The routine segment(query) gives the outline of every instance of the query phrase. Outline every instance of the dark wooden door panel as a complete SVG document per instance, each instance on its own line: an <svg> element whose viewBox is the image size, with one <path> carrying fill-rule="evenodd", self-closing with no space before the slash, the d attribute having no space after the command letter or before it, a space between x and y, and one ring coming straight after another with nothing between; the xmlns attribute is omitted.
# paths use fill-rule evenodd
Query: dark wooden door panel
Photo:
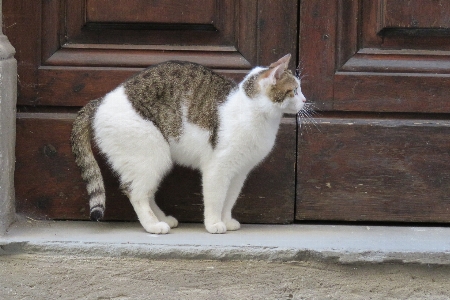
<svg viewBox="0 0 450 300"><path fill-rule="evenodd" d="M423 0L384 0L379 2L380 6L381 24L383 28L450 28L450 2L445 0L431 1L424 2Z"/></svg>
<svg viewBox="0 0 450 300"><path fill-rule="evenodd" d="M87 23L96 22L137 23L168 23L191 24L213 24L215 19L216 5L218 1L204 0L185 0L181 1L175 0L167 0L163 1L155 0L86 0L86 19Z"/></svg>
<svg viewBox="0 0 450 300"><path fill-rule="evenodd" d="M339 0L332 3L325 1L301 1L300 55L304 62L304 71L305 77L303 81L305 93L321 110L336 111L380 111L385 112L450 113L449 101L447 96L450 92L448 77L450 73L450 41L448 21L445 16L450 14L449 4L444 1L433 1L425 3L421 1L355 0ZM424 99L430 99L430 104L422 105ZM311 46L310 40L316 41L315 45ZM390 82L390 87L386 89L386 82ZM383 90L385 95L379 97Z"/></svg>
<svg viewBox="0 0 450 300"><path fill-rule="evenodd" d="M266 65L289 53L295 54L298 50L297 39L298 0L273 1L213 0L163 1L143 0L49 0L43 1L3 0L4 31L16 49L19 69L19 85L17 135L16 197L17 211L35 218L70 219L88 219L86 191L70 151L69 136L74 114L79 107L111 90L128 77L148 66L171 59L187 60L203 64L238 81L255 65ZM245 222L289 223L294 221L295 189L295 163L296 137L295 118L287 118L282 125L277 148L250 178L236 209L236 216ZM202 221L202 214L199 173L178 167L164 182L157 196L163 208L183 221ZM110 220L134 220L135 216L129 202L117 189L117 183L103 162L107 188L107 205L106 218ZM297 62L293 58L290 67L294 69Z"/></svg>
<svg viewBox="0 0 450 300"><path fill-rule="evenodd" d="M66 4L71 13L63 12L61 17L67 17L65 43L75 44L79 43L92 44L112 43L123 44L155 44L200 45L209 44L222 45L233 42L236 27L234 22L239 12L236 1L232 0L217 1L213 0L171 1L149 1L135 0L125 6L121 3L130 1L106 1L94 0L85 2L84 0L73 0Z"/></svg>
<svg viewBox="0 0 450 300"><path fill-rule="evenodd" d="M296 216L298 220L379 221L426 222L450 222L450 121L448 120L340 118L323 118L317 120L320 130L308 135L305 129L299 137L298 186L298 198Z"/></svg>
<svg viewBox="0 0 450 300"><path fill-rule="evenodd" d="M68 219L83 220L89 218L88 196L78 168L75 164L70 148L69 135L76 114L36 113L19 113L17 121L17 159L15 176L17 212L38 219ZM295 155L296 143L294 138L296 131L296 123L294 119L283 119L278 137L278 143L271 155L249 177L235 208L235 215L240 221L250 223L292 223L294 218L295 186ZM203 212L200 176L198 172L183 168L176 168L163 182L156 196L157 201L165 212L173 215L183 222L203 222ZM119 184L102 159L98 155L106 185L106 220L137 220L128 198L119 191Z"/></svg>
<svg viewBox="0 0 450 300"><path fill-rule="evenodd" d="M256 1L226 0L221 1L211 0L181 2L177 1L132 1L141 8L138 17L131 12L132 8L120 8L122 19L118 19L114 4L120 5L119 1L52 0L46 1L6 0L3 4L5 17L5 32L18 51L16 56L19 62L19 105L53 105L66 106L67 99L48 99L48 77L53 77L51 89L65 88L70 85L78 91L81 86L75 82L69 82L76 77L80 67L97 72L97 76L106 76L98 80L108 85L109 78L123 78L124 73L130 74L153 64L172 59L193 61L223 72L239 80L254 65L271 63L287 53L295 53L297 48L297 1L287 0L274 2L265 0ZM71 105L83 105L89 100L97 98L101 93L93 91L94 93L82 92L87 97L77 104L70 100ZM174 3L178 3L178 13L173 15ZM107 89L98 84L99 88L102 92ZM41 75L47 77L46 81L41 81ZM297 63L292 59L291 68ZM186 4L196 2L195 6ZM107 68L109 72L101 72ZM163 8L164 13L158 13ZM196 10L202 13L192 13Z"/></svg>
<svg viewBox="0 0 450 300"><path fill-rule="evenodd" d="M48 76L51 72L57 83L60 76L66 81L76 77L77 70L70 67L95 68L110 68L108 73L97 72L97 76L104 75L103 81L109 77L126 79L120 74L128 73L124 68L135 68L144 68L154 64L173 59L194 61L216 69L229 69L242 76L242 71L250 69L251 64L239 51L237 43L240 38L235 18L240 18L235 9L236 3L229 0L220 2L209 0L197 2L197 7L187 2L178 6L178 12L174 14L174 1L137 1L115 9L118 1L89 1L77 0L65 2L54 0L43 4L43 22L45 31L42 35L42 60L38 69L38 79L43 72ZM58 99L45 99L45 94L38 90L39 103L58 105ZM95 93L77 105L82 106L89 100L98 97L100 93ZM46 85L40 82L38 87L49 90ZM51 89L58 89L57 85L53 83ZM59 105L67 105L64 98ZM194 13L200 7L205 7L198 13ZM73 86L79 89L80 85L74 82ZM243 40L242 44L253 41ZM134 13L135 9L139 10L139 14ZM164 27L158 26L163 21Z"/></svg>
<svg viewBox="0 0 450 300"><path fill-rule="evenodd" d="M447 87L450 87L450 74L437 75L435 74L425 74L419 75L400 73L394 73L389 75L371 72L337 72L334 78L335 85L333 110L346 111L398 112L416 112L439 113L446 111L450 111L449 91Z"/></svg>
<svg viewBox="0 0 450 300"><path fill-rule="evenodd" d="M324 111L323 118L318 120L318 130L301 127L299 131L297 204L295 217L300 220L435 222L450 222L449 157L450 141L449 137L450 89L450 20L450 5L448 1L392 0L354 0L320 1L306 0L300 2L300 56L303 62L303 87L306 97L313 101L320 110Z"/></svg>

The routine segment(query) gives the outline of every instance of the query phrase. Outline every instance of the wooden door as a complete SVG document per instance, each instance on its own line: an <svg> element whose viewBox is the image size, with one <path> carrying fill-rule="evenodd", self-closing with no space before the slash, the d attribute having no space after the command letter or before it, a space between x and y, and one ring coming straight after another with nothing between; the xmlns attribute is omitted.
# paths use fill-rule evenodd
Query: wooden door
<svg viewBox="0 0 450 300"><path fill-rule="evenodd" d="M303 90L305 94L323 113L316 123L319 130L303 128L299 132L298 189L296 219L305 220L450 222L450 2L445 0L430 1L412 0L339 0L335 1L315 0L303 0L300 9L300 56L304 64Z"/></svg>
<svg viewBox="0 0 450 300"><path fill-rule="evenodd" d="M49 0L43 1L3 0L4 31L16 48L19 65L19 89L17 131L16 194L18 212L35 218L88 219L87 195L70 151L68 137L75 112L88 101L104 94L132 74L152 64L171 59L181 59L200 62L238 81L253 65L270 63L288 52L298 53L299 59L291 63L291 69L301 60L303 68L303 90L308 99L313 102L320 113L315 125L301 124L297 129L295 117L288 116L283 120L276 148L266 161L249 179L236 209L237 217L245 222L288 223L295 220L437 222L448 222L450 207L450 100L450 26L449 22L450 8L448 1L392 0L279 0L191 0L187 1L163 0ZM178 168L164 182L156 198L163 208L183 221L202 221L200 178L196 172ZM117 182L102 162L107 187L107 219L120 220L135 219L131 206L116 187Z"/></svg>
<svg viewBox="0 0 450 300"><path fill-rule="evenodd" d="M15 180L17 212L35 218L66 219L85 219L89 217L86 191L70 150L69 135L76 111L82 106L112 89L129 76L153 64L172 59L193 61L205 65L238 81L253 65L270 63L287 53L297 53L297 28L298 4L296 0L271 1L267 0L250 1L242 0L124 0L3 0L4 31L17 51L19 86L17 125L17 159ZM295 188L296 120L294 116L283 119L276 149L260 168L251 175L236 207L236 216L244 222L289 223L294 221ZM156 197L162 208L182 221L202 221L201 191L199 174L190 170L178 168L164 182ZM107 188L106 220L128 220L136 218L129 202L118 190L116 180L102 162ZM295 59L290 63L293 69L296 63Z"/></svg>

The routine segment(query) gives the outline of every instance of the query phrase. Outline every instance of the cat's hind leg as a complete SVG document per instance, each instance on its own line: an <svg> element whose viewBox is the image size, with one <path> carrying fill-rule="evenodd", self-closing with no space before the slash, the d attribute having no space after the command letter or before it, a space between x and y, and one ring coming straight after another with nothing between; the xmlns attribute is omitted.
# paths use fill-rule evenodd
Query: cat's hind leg
<svg viewBox="0 0 450 300"><path fill-rule="evenodd" d="M133 108L121 86L106 96L98 109L93 122L96 142L102 152L106 155L111 166L119 176L125 191L143 227L150 233L168 233L171 227L163 220L159 220L157 214L162 214L158 207L156 214L152 209L150 202L153 198L160 182L168 171L172 168L173 163L171 157L169 145L160 131L151 121L143 119Z"/></svg>
<svg viewBox="0 0 450 300"><path fill-rule="evenodd" d="M146 189L141 189L137 187L133 187L129 194L130 201L136 213L141 224L147 232L157 234L167 234L170 230L170 225L164 221L160 221L156 215L153 211L150 206L149 197L149 193L153 193L155 191L146 191Z"/></svg>
<svg viewBox="0 0 450 300"><path fill-rule="evenodd" d="M164 139L157 142L148 137L140 140L139 150L128 153L127 163L131 170L121 173L121 179L126 181L128 186L127 193L140 222L146 231L151 233L162 234L168 233L171 227L175 227L178 223L176 219L172 217L167 217L156 204L154 201L154 196L161 181L172 166L172 161L170 155L169 145Z"/></svg>
<svg viewBox="0 0 450 300"><path fill-rule="evenodd" d="M154 197L155 196L151 197L150 198L150 206L152 210L155 214L157 216L158 220L166 223L171 227L169 228L174 228L178 226L178 220L172 216L167 216L159 207L156 203Z"/></svg>

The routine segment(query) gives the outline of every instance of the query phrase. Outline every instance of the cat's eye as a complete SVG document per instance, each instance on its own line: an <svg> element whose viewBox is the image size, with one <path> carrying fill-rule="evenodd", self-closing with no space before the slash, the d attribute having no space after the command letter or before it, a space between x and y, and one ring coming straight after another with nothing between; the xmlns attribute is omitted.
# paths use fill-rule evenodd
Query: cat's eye
<svg viewBox="0 0 450 300"><path fill-rule="evenodd" d="M298 95L298 88L296 88L293 90L294 94L294 95Z"/></svg>

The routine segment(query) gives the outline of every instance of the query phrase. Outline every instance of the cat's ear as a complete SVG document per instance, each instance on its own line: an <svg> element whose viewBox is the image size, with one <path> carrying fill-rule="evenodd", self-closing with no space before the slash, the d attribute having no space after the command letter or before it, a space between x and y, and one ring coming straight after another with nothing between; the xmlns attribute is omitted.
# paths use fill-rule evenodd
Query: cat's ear
<svg viewBox="0 0 450 300"><path fill-rule="evenodd" d="M273 85L276 84L277 80L280 79L285 70L285 68L284 64L281 64L273 68L271 68L266 71L265 72L262 77L263 78L267 80L269 84Z"/></svg>
<svg viewBox="0 0 450 300"><path fill-rule="evenodd" d="M282 65L284 66L284 70L285 70L289 67L288 66L291 56L291 54L288 54L284 56L277 61L273 63L269 66L269 68L273 68L277 66Z"/></svg>

